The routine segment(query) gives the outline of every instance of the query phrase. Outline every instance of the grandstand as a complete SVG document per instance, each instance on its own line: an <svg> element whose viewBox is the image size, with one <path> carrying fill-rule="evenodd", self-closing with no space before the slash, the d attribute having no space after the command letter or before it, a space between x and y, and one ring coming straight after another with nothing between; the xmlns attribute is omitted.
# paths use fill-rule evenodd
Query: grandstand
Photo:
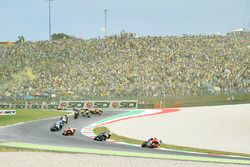
<svg viewBox="0 0 250 167"><path fill-rule="evenodd" d="M49 98L50 100L54 98L89 99L98 99L102 98L107 99L117 98L122 99L126 98L135 99L146 97L154 98L171 97L200 96L218 94L249 94L250 90L250 74L249 65L250 51L249 47L250 41L250 34L246 33L219 35L195 35L154 37L150 36L138 37L131 33L121 33L120 35L110 36L104 39L93 39L85 40L72 38L52 41L25 42L8 47L0 46L0 59L1 63L0 70L0 100L8 99L38 99Z"/></svg>

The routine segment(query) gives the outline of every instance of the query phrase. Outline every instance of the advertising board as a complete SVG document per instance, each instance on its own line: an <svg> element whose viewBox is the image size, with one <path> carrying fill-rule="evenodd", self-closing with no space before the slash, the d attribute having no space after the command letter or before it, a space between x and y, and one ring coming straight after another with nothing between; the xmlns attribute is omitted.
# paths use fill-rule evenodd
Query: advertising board
<svg viewBox="0 0 250 167"><path fill-rule="evenodd" d="M72 109L76 107L77 108L92 108L92 107L104 109L134 109L138 107L138 101L136 100L115 100L109 101L99 100L88 100L84 101L61 101L59 104L58 108L63 109Z"/></svg>
<svg viewBox="0 0 250 167"><path fill-rule="evenodd" d="M0 115L15 115L16 114L16 110L0 110Z"/></svg>

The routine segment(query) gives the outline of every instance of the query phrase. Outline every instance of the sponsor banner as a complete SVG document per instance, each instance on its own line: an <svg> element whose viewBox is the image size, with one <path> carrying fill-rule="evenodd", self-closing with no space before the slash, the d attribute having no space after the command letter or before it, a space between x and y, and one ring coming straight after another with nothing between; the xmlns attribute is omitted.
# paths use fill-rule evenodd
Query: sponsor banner
<svg viewBox="0 0 250 167"><path fill-rule="evenodd" d="M42 109L42 104L34 104L30 107L33 109Z"/></svg>
<svg viewBox="0 0 250 167"><path fill-rule="evenodd" d="M134 109L138 107L138 101L136 100L115 100L109 101L99 100L101 101L95 100L91 100L87 101L61 101L58 107L60 109L72 109L76 107L77 108L93 108L110 109Z"/></svg>
<svg viewBox="0 0 250 167"><path fill-rule="evenodd" d="M57 109L58 108L58 104L49 104L48 107L48 109Z"/></svg>
<svg viewBox="0 0 250 167"><path fill-rule="evenodd" d="M61 101L59 104L58 109L64 110L67 109L79 108L83 108L84 106L84 102L82 101Z"/></svg>
<svg viewBox="0 0 250 167"><path fill-rule="evenodd" d="M14 106L16 107L14 108L23 109L27 106L24 104L18 104Z"/></svg>
<svg viewBox="0 0 250 167"><path fill-rule="evenodd" d="M29 103L31 104L16 104L12 105L10 104L0 104L0 108L4 108L5 109L10 108L25 109L25 108L32 109L56 109L58 108L58 104L48 104L50 105L44 104L33 104Z"/></svg>
<svg viewBox="0 0 250 167"><path fill-rule="evenodd" d="M94 107L98 108L115 109L120 109L118 108L126 109L130 109L137 108L138 101L136 100L127 100L117 101L113 100L115 101L85 101L86 105L85 107L89 108Z"/></svg>
<svg viewBox="0 0 250 167"><path fill-rule="evenodd" d="M16 110L0 110L0 115L15 115L16 114Z"/></svg>
<svg viewBox="0 0 250 167"><path fill-rule="evenodd" d="M0 108L10 108L10 105L8 104L0 104Z"/></svg>

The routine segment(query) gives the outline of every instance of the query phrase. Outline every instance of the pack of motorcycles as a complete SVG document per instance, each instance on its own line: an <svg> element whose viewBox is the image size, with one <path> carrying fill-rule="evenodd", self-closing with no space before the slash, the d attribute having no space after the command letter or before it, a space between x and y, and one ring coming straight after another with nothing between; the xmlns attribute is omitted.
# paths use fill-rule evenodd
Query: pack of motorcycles
<svg viewBox="0 0 250 167"><path fill-rule="evenodd" d="M50 131L54 132L62 130L63 126L68 123L69 118L68 117L67 115L63 115L65 116L61 116L58 121L57 121L50 127ZM154 137L153 137L142 143L141 147L154 148L159 148L162 141ZM84 117L90 118L91 113L90 110L86 109L74 109L74 119L76 119L78 118L80 114ZM95 137L94 138L95 141L105 141L111 138L111 133L109 132L103 131L105 132L102 132ZM64 128L62 135L68 136L73 135L75 134L76 130L76 128L69 127L65 129ZM93 111L95 112L95 110L94 110L92 111L93 114L97 114L96 113L93 113ZM96 110L98 115L98 110Z"/></svg>

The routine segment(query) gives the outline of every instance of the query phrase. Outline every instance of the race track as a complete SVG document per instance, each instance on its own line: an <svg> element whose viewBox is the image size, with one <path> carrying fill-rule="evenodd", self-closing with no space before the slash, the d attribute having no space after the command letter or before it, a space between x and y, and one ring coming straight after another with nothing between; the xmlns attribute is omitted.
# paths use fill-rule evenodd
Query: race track
<svg viewBox="0 0 250 167"><path fill-rule="evenodd" d="M19 124L11 126L0 127L0 143L11 142L20 142L36 144L44 145L57 146L71 147L92 149L117 151L139 153L146 153L166 155L180 155L187 156L185 155L196 157L204 157L223 158L218 156L203 154L189 153L174 151L164 150L148 149L144 148L118 144L109 142L98 142L91 139L82 135L80 131L83 127L96 122L103 119L114 115L123 112L106 111L102 116L94 115L90 118L86 118L80 117L78 119L74 119L70 116L69 124L63 127L74 127L78 130L74 136L64 136L60 134L63 132L50 132L49 129L50 127L58 118L37 121ZM250 161L250 159L243 158L239 157L223 157L224 159L239 160L245 160Z"/></svg>

